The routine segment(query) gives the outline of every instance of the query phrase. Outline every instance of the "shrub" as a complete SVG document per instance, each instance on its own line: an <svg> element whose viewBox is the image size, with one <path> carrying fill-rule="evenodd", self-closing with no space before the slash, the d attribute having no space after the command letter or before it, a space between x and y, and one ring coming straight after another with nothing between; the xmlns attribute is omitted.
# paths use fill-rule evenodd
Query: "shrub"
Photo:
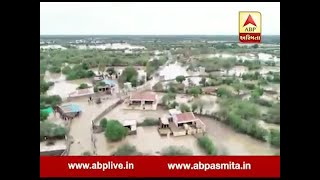
<svg viewBox="0 0 320 180"><path fill-rule="evenodd" d="M156 91L163 91L164 90L163 86L161 82L156 83L153 87L153 90Z"/></svg>
<svg viewBox="0 0 320 180"><path fill-rule="evenodd" d="M80 89L84 89L89 88L89 85L85 83L81 83L83 84L79 84L81 85L77 88Z"/></svg>
<svg viewBox="0 0 320 180"><path fill-rule="evenodd" d="M174 101L170 103L169 103L167 107L170 109L174 109L178 106L180 105L175 101Z"/></svg>
<svg viewBox="0 0 320 180"><path fill-rule="evenodd" d="M72 69L68 66L67 66L63 68L62 71L63 74L68 74Z"/></svg>
<svg viewBox="0 0 320 180"><path fill-rule="evenodd" d="M258 98L257 99L256 98L254 102L262 106L271 107L272 107L273 103L270 101L264 99Z"/></svg>
<svg viewBox="0 0 320 180"><path fill-rule="evenodd" d="M60 73L61 72L61 68L57 66L52 66L49 68L49 72L54 73Z"/></svg>
<svg viewBox="0 0 320 180"><path fill-rule="evenodd" d="M135 146L129 144L125 144L117 148L117 150L112 154L115 156L123 156L138 155L139 153L136 148Z"/></svg>
<svg viewBox="0 0 320 180"><path fill-rule="evenodd" d="M246 88L250 90L251 90L255 89L255 85L251 83L245 83L244 86Z"/></svg>
<svg viewBox="0 0 320 180"><path fill-rule="evenodd" d="M276 146L276 147L280 147L280 132L279 130L271 129L270 132L269 136L270 144Z"/></svg>
<svg viewBox="0 0 320 180"><path fill-rule="evenodd" d="M232 97L232 92L226 88L224 87L219 87L217 90L217 96L222 97Z"/></svg>
<svg viewBox="0 0 320 180"><path fill-rule="evenodd" d="M193 155L192 151L189 149L183 146L168 146L170 147L163 148L160 153L161 155L166 156L184 156Z"/></svg>
<svg viewBox="0 0 320 180"><path fill-rule="evenodd" d="M159 120L151 118L146 118L142 123L138 123L137 126L155 126L159 125Z"/></svg>
<svg viewBox="0 0 320 180"><path fill-rule="evenodd" d="M198 106L198 104L196 103L192 103L191 108L193 113L194 112L197 110Z"/></svg>
<svg viewBox="0 0 320 180"><path fill-rule="evenodd" d="M217 151L215 146L212 141L208 136L202 136L204 137L199 137L198 139L198 143L200 147L204 149L207 153L209 155L217 155Z"/></svg>
<svg viewBox="0 0 320 180"><path fill-rule="evenodd" d="M200 94L202 93L202 89L199 87L192 87L188 89L187 92L189 94L194 95L192 96L196 97Z"/></svg>
<svg viewBox="0 0 320 180"><path fill-rule="evenodd" d="M122 125L119 121L115 120L109 120L106 127L105 131L105 135L108 140L113 141L119 141L126 137L128 133L128 129Z"/></svg>
<svg viewBox="0 0 320 180"><path fill-rule="evenodd" d="M92 156L91 152L90 151L86 151L82 153L82 156Z"/></svg>
<svg viewBox="0 0 320 180"><path fill-rule="evenodd" d="M183 76L177 76L175 79L177 82L182 83L186 78Z"/></svg>

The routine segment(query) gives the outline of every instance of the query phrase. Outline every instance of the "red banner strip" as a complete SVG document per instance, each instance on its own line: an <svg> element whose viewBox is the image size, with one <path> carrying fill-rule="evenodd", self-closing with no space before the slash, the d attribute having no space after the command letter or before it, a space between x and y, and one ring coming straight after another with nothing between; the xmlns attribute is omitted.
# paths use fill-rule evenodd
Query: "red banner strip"
<svg viewBox="0 0 320 180"><path fill-rule="evenodd" d="M280 177L280 156L185 156L181 157L177 156L104 156L63 156L59 157L49 156L40 156L40 176L43 177Z"/></svg>

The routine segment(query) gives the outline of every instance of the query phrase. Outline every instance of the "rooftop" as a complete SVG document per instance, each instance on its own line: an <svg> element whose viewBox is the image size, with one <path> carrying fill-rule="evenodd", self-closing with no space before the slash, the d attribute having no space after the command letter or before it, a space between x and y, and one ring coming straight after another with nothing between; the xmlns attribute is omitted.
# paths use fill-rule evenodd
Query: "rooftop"
<svg viewBox="0 0 320 180"><path fill-rule="evenodd" d="M75 104L64 104L66 105L61 105L60 107L63 112L64 110L64 113L69 112L81 112L81 109L79 105Z"/></svg>
<svg viewBox="0 0 320 180"><path fill-rule="evenodd" d="M196 119L196 118L192 112L184 112L186 113L177 114L175 115L177 120L177 122L182 122L195 121Z"/></svg>
<svg viewBox="0 0 320 180"><path fill-rule="evenodd" d="M123 126L127 126L136 125L137 123L137 121L135 120L126 120L122 121Z"/></svg>
<svg viewBox="0 0 320 180"><path fill-rule="evenodd" d="M92 88L88 88L86 89L79 89L69 94L70 98L71 97L81 96L94 94L94 89Z"/></svg>
<svg viewBox="0 0 320 180"><path fill-rule="evenodd" d="M165 125L169 125L169 123L168 118L164 117L161 118L161 123Z"/></svg>
<svg viewBox="0 0 320 180"><path fill-rule="evenodd" d="M115 81L108 79L103 80L101 81L103 82L107 85L114 86L115 85Z"/></svg>
<svg viewBox="0 0 320 180"><path fill-rule="evenodd" d="M181 114L181 111L176 109L169 109L169 113L170 115Z"/></svg>
<svg viewBox="0 0 320 180"><path fill-rule="evenodd" d="M152 101L156 101L156 94L152 92L140 92L142 93L137 93L133 94L130 96L130 100L137 100L141 101L139 100Z"/></svg>

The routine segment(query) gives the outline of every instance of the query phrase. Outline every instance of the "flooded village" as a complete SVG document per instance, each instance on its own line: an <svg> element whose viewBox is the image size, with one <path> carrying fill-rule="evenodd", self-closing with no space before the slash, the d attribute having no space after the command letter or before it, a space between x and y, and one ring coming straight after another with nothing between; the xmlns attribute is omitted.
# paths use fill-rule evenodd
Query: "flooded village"
<svg viewBox="0 0 320 180"><path fill-rule="evenodd" d="M66 38L42 38L40 44L40 155L70 156L75 155L186 155L274 155L280 153L280 45L278 41L247 46L243 46L233 41L211 41L202 37L179 39L173 37L164 39L158 37L154 39L140 37L123 39L80 38L75 40Z"/></svg>

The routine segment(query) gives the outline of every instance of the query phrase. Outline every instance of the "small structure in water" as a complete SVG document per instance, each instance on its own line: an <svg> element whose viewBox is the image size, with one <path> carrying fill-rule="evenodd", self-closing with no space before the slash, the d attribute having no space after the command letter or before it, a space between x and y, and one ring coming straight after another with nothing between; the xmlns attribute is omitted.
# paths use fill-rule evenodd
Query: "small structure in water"
<svg viewBox="0 0 320 180"><path fill-rule="evenodd" d="M88 97L94 95L94 88L87 88L85 89L79 89L71 93L70 93L68 98L70 99L71 98L84 97Z"/></svg>
<svg viewBox="0 0 320 180"><path fill-rule="evenodd" d="M158 133L159 131L160 136L170 136L172 133L171 129L169 128L169 124L168 117L161 117L163 118L159 118L160 124L158 128Z"/></svg>
<svg viewBox="0 0 320 180"><path fill-rule="evenodd" d="M169 127L172 132L173 136L179 136L196 134L200 133L204 133L205 131L206 126L205 125L200 119L196 118L192 112L188 112L182 113L174 109L170 109L172 110L169 110L170 117L168 118L169 122Z"/></svg>
<svg viewBox="0 0 320 180"><path fill-rule="evenodd" d="M114 81L109 79L106 79L99 82L103 82L99 84L98 83L97 90L99 92L104 92L102 93L112 94L112 90L113 90L115 86L115 82Z"/></svg>
<svg viewBox="0 0 320 180"><path fill-rule="evenodd" d="M138 92L140 93L135 93L131 95L128 101L128 105L126 108L132 109L149 110L156 110L157 108L157 94L153 92Z"/></svg>
<svg viewBox="0 0 320 180"><path fill-rule="evenodd" d="M63 105L55 107L55 111L59 113L62 119L69 120L67 119L72 119L76 117L80 116L80 115L82 111L80 107L76 104L66 104L64 105Z"/></svg>
<svg viewBox="0 0 320 180"><path fill-rule="evenodd" d="M129 130L128 134L130 135L135 134L137 134L137 121L135 120L125 120L121 122L123 125L123 126L128 128Z"/></svg>

